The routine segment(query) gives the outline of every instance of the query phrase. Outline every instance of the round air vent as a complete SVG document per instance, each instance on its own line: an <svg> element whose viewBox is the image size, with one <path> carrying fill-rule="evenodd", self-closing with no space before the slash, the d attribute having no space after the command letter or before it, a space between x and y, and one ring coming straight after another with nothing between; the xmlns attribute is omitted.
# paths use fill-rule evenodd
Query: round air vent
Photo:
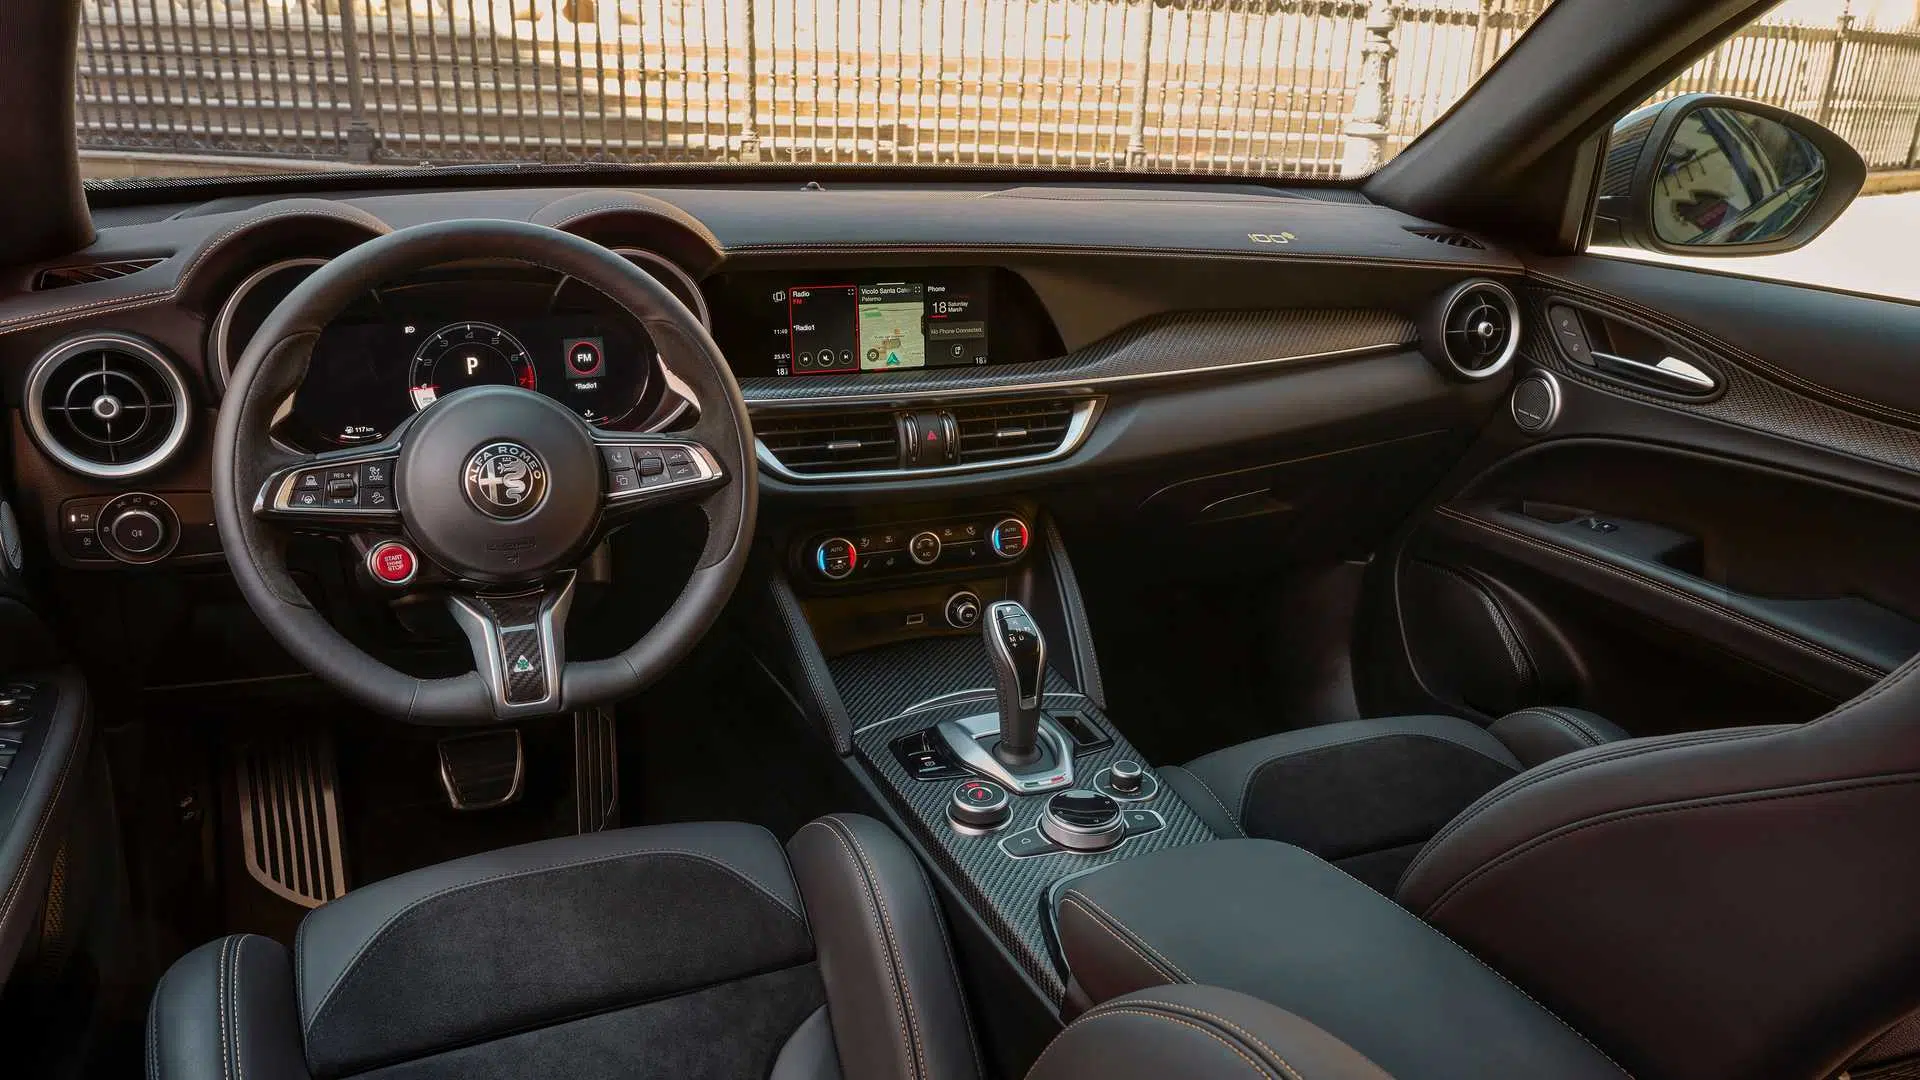
<svg viewBox="0 0 1920 1080"><path fill-rule="evenodd" d="M1511 293L1502 286L1486 281L1473 281L1456 288L1441 304L1435 344L1440 358L1457 375L1471 379L1488 378L1503 370L1515 356L1520 334L1519 309Z"/></svg>
<svg viewBox="0 0 1920 1080"><path fill-rule="evenodd" d="M102 479L123 479L142 475L162 465L185 441L192 410L186 385L177 368L153 346L132 336L100 334L65 342L43 355L30 370L26 391L26 416L30 430L41 449L73 472Z"/></svg>

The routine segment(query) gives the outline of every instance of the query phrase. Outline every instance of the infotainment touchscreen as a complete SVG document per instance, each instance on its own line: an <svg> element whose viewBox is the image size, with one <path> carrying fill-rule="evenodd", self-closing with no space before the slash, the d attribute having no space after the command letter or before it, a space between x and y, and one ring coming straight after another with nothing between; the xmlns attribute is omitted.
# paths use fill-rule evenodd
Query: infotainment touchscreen
<svg viewBox="0 0 1920 1080"><path fill-rule="evenodd" d="M983 270L961 269L882 277L871 274L797 274L766 291L762 300L773 374L797 377L989 364L992 358L989 330L988 273Z"/></svg>

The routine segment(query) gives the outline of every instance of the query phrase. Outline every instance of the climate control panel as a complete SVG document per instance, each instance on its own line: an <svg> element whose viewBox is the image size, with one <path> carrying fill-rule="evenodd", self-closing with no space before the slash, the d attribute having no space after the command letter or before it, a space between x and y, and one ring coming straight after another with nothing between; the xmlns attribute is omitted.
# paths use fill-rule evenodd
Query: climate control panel
<svg viewBox="0 0 1920 1080"><path fill-rule="evenodd" d="M1005 511L960 517L843 529L816 533L803 540L795 561L816 581L826 583L875 580L952 569L979 569L1015 563L1026 554L1033 540L1032 528L1023 517ZM973 616L949 614L949 623L968 626L977 615L977 599Z"/></svg>

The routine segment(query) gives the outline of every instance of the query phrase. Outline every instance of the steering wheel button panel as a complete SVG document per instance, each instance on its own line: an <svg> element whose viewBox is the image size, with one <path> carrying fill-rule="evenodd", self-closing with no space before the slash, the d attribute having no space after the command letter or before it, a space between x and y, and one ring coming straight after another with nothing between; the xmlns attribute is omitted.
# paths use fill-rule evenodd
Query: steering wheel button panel
<svg viewBox="0 0 1920 1080"><path fill-rule="evenodd" d="M713 484L723 479L723 472L706 448L695 445L667 443L654 438L621 443L617 434L601 432L596 434L605 467L609 504L620 504L630 500L650 501L655 494L664 490L688 488ZM627 461L629 465L618 465L616 461Z"/></svg>
<svg viewBox="0 0 1920 1080"><path fill-rule="evenodd" d="M376 523L389 522L397 516L391 485L395 456L391 454L375 457L346 457L289 467L269 478L256 502L256 512L288 517L329 517L350 516Z"/></svg>

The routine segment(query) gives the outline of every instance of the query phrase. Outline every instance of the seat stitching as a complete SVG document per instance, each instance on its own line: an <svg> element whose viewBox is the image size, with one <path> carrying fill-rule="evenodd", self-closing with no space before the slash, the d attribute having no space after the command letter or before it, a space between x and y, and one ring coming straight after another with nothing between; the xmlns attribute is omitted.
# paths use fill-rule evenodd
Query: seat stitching
<svg viewBox="0 0 1920 1080"><path fill-rule="evenodd" d="M216 975L216 1011L219 1034L219 1057L222 1077L231 1078L229 1055L226 982L227 976L227 958L234 938L230 936L222 940L217 962Z"/></svg>
<svg viewBox="0 0 1920 1080"><path fill-rule="evenodd" d="M630 858L665 857L682 857L710 865L729 874L758 891L805 929L806 920L769 888L751 875L709 853L667 848L632 849L535 868L505 871L474 880L449 885L410 902L382 922L341 969L317 1004L311 1022L303 1020L303 1032L309 1036L333 1001L334 995L389 929L433 901L451 894L503 881L592 866Z"/></svg>
<svg viewBox="0 0 1920 1080"><path fill-rule="evenodd" d="M243 1041L241 1029L242 1004L243 1000L239 987L242 955L248 939L243 936L236 938L230 963L231 975L229 986L231 1000L233 1052L235 1071L238 1080L245 1080Z"/></svg>
<svg viewBox="0 0 1920 1080"><path fill-rule="evenodd" d="M153 998L149 1008L147 1023L147 1061L146 1074L149 1080L159 1080L160 1073L159 1060L159 1022L160 1002L165 1000L165 987L172 972L170 970L163 974L156 985Z"/></svg>
<svg viewBox="0 0 1920 1080"><path fill-rule="evenodd" d="M1167 771L1177 769L1195 780L1221 809L1233 831L1243 837L1247 834L1233 812L1200 774L1191 768L1172 766Z"/></svg>
<svg viewBox="0 0 1920 1080"><path fill-rule="evenodd" d="M31 865L60 802L75 763L80 757L78 751L81 735L77 732L67 743L66 754L54 787L44 803L29 844L16 865L23 870ZM4 904L0 904L0 928L4 928L24 890L24 885L29 875L23 872L16 872L5 894ZM41 763L48 758L44 752L47 744L43 741L40 754L36 755L34 771L24 785L31 786L31 777L38 777ZM82 707L87 706L83 698Z"/></svg>
<svg viewBox="0 0 1920 1080"><path fill-rule="evenodd" d="M1416 914L1415 921L1431 933L1449 944L1525 998L1543 1013L1554 1020L1597 1053L1623 1075L1631 1079L1632 1074L1572 1025L1472 952L1423 917ZM1337 865L1328 863L1337 871L1348 877L1359 887L1373 891Z"/></svg>
<svg viewBox="0 0 1920 1080"><path fill-rule="evenodd" d="M1482 796L1456 816L1429 841L1401 877L1400 882L1404 884L1442 842L1473 819L1524 790L1578 769L1605 763L1612 763L1663 750L1716 744L1779 733L1781 727L1769 726L1765 728L1712 731L1666 740L1656 740L1650 745L1639 742L1615 743L1598 753L1577 758L1552 761L1522 773Z"/></svg>
<svg viewBox="0 0 1920 1080"><path fill-rule="evenodd" d="M935 923L947 958L950 973L955 981L956 999L967 1029L967 1042L974 1061L976 1080L984 1080L986 1074L980 1054L979 1043L963 991L958 987L959 969L938 900L930 880L916 858L913 864L931 905Z"/></svg>
<svg viewBox="0 0 1920 1080"><path fill-rule="evenodd" d="M1574 724L1566 718L1543 707L1530 707L1510 715L1516 716L1527 715L1542 718L1582 742L1588 747L1599 745L1597 738L1593 733Z"/></svg>
<svg viewBox="0 0 1920 1080"><path fill-rule="evenodd" d="M822 828L837 841L861 876L863 886L862 901L875 927L881 930L882 951L887 962L890 981L889 986L898 1018L898 1028L907 1052L908 1062L916 1076L926 1077L920 1048L914 1030L911 1004L904 985L904 974L896 951L897 945L887 924L878 888L869 866L846 835L849 830L836 818L827 817L808 824Z"/></svg>
<svg viewBox="0 0 1920 1080"><path fill-rule="evenodd" d="M1285 1064L1284 1058L1277 1051L1258 1036L1230 1020L1205 1009L1194 1006L1136 998L1129 999L1129 1004L1142 1004L1153 1005L1173 1011L1196 1014L1233 1031L1258 1046L1271 1056ZM1294 1071L1289 1064L1288 1071Z"/></svg>
<svg viewBox="0 0 1920 1080"><path fill-rule="evenodd" d="M1118 942L1148 967L1152 975L1159 979L1175 980L1176 976L1171 972L1166 970L1115 930L1094 916L1092 912L1077 903L1072 903L1072 897L1067 897L1062 900L1063 906L1070 903L1073 908L1087 917L1088 921ZM1190 980L1180 979L1178 981L1185 982Z"/></svg>
<svg viewBox="0 0 1920 1080"><path fill-rule="evenodd" d="M1468 742L1436 733L1408 731L1376 732L1280 752L1263 759L1251 767L1242 783L1237 803L1244 818L1246 800L1258 775L1269 767L1287 759L1388 738L1422 738L1464 748L1511 770L1515 763L1503 760Z"/></svg>
<svg viewBox="0 0 1920 1080"><path fill-rule="evenodd" d="M1063 902L1070 899L1085 905L1092 913L1110 924L1110 928L1122 933L1183 981L1190 982L1196 981L1121 921L1107 912L1096 902L1080 891L1069 888L1063 896Z"/></svg>
<svg viewBox="0 0 1920 1080"><path fill-rule="evenodd" d="M1219 1034L1189 1020L1143 1009L1120 1007L1100 1010L1078 1020L1075 1025L1088 1025L1100 1019L1119 1016L1136 1016L1173 1023L1192 1029L1221 1044L1241 1059L1258 1075L1272 1080L1276 1080L1274 1072L1258 1062L1242 1048L1235 1045ZM1304 1080L1303 1076L1283 1060L1279 1062L1289 1080ZM1056 1038L1055 1043L1048 1047L1048 1052L1061 1041ZM1039 1062L1035 1062L1035 1074L1039 1069ZM1043 1053L1041 1061L1047 1056Z"/></svg>
<svg viewBox="0 0 1920 1080"><path fill-rule="evenodd" d="M1557 827L1547 833L1535 836L1512 847L1461 877L1428 906L1426 914L1430 918L1473 880L1522 855L1591 828L1640 818L1736 805L1811 797L1834 792L1848 792L1920 783L1920 775L1906 774L1890 777L1868 778L1853 782L1817 782L1784 789L1725 793L1672 803L1606 812Z"/></svg>
<svg viewBox="0 0 1920 1080"><path fill-rule="evenodd" d="M1764 635L1877 680L1886 676L1886 672L1816 643L1785 632L1728 607L1691 594L1647 575L1535 538L1524 533L1442 505L1435 508L1435 512L1555 556L1605 571L1623 579L1652 588L1710 613L1730 619Z"/></svg>
<svg viewBox="0 0 1920 1080"><path fill-rule="evenodd" d="M1551 717L1562 721L1575 727L1590 740L1592 745L1599 745L1607 740L1603 735L1578 717L1561 709L1553 707L1538 707L1540 711Z"/></svg>

